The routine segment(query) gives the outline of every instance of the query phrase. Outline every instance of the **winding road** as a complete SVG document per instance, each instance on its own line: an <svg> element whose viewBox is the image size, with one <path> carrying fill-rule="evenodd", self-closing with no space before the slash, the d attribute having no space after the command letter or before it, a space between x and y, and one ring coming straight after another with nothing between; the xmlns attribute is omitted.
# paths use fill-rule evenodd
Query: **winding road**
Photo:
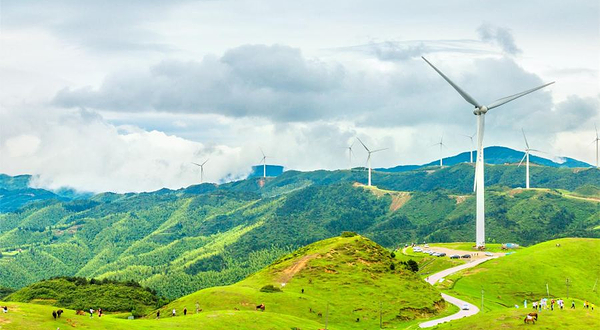
<svg viewBox="0 0 600 330"><path fill-rule="evenodd" d="M457 313L441 318L428 321L419 324L419 328L426 328L435 326L439 324L471 316L476 314L479 312L479 308L472 304L452 296L442 293L442 297L448 302L456 306L460 309ZM498 258L498 256L493 256L470 261L464 264L455 267L449 268L429 276L425 279L429 284L433 285L445 277L465 269L471 268L492 259ZM463 310L464 304L470 307L466 310ZM406 254L406 248L402 250L403 254Z"/></svg>

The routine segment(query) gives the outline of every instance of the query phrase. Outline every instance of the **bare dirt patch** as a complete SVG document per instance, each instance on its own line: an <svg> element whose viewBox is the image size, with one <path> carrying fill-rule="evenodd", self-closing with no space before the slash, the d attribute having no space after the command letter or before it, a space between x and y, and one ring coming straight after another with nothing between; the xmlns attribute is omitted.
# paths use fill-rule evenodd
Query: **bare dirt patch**
<svg viewBox="0 0 600 330"><path fill-rule="evenodd" d="M317 257L319 255L317 254L312 254L303 257L294 263L294 264L287 268L282 271L281 274L279 281L281 283L286 283L293 278L294 274L295 275L305 267L309 261Z"/></svg>
<svg viewBox="0 0 600 330"><path fill-rule="evenodd" d="M452 195L454 196L449 196L455 199L457 205L462 203L470 196L466 195Z"/></svg>
<svg viewBox="0 0 600 330"><path fill-rule="evenodd" d="M399 209L409 201L411 197L411 194L407 192L399 192L391 195L392 197L392 201L390 205L390 211L395 211Z"/></svg>

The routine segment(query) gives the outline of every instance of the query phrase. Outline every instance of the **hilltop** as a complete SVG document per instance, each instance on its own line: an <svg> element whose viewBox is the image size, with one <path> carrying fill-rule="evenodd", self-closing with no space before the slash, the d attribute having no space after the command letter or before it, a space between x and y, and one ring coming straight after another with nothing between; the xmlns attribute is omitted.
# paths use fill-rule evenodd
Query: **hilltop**
<svg viewBox="0 0 600 330"><path fill-rule="evenodd" d="M352 237L336 237L314 243L282 257L269 266L244 280L231 286L208 288L176 300L161 309L164 314L174 308L181 311L185 306L192 311L197 301L204 312L225 311L253 311L258 304L265 304L266 312L294 316L323 324L329 310L329 325L343 329L371 327L379 325L379 311L381 307L384 324L392 326L418 318L427 318L443 312L446 306L439 293L404 265L396 261L386 249L363 237L357 235Z"/></svg>

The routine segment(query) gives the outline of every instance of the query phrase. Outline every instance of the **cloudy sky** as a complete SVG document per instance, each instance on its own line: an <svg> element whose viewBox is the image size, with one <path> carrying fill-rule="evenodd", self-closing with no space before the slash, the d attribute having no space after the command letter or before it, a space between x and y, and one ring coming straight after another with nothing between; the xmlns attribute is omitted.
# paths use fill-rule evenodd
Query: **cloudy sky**
<svg viewBox="0 0 600 330"><path fill-rule="evenodd" d="M503 145L517 149L524 148L520 129L525 128L531 146L545 151L548 158L567 156L594 163L594 124L600 124L600 6L598 1L466 1L276 1L34 1L0 0L0 173L37 175L35 186L50 188L65 186L88 191L149 191L163 187L176 188L199 182L199 169L190 163L210 159L206 166L206 179L216 182L242 177L261 159L260 147L271 157L270 162L301 170L347 168L346 148L357 136L374 148L390 148L374 156L374 167L424 163L440 157L434 144L443 134L447 156L469 149L470 141L463 136L475 133L473 109L419 57L426 57L483 104L555 80L556 84L487 113L485 145ZM364 166L365 154L357 145L354 166Z"/></svg>

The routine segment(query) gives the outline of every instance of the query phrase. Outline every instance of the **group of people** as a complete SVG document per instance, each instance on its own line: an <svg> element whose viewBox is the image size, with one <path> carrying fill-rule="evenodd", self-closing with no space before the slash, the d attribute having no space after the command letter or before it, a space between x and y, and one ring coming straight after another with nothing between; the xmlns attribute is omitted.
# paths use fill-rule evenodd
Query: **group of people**
<svg viewBox="0 0 600 330"><path fill-rule="evenodd" d="M541 298L540 301L536 301L532 302L532 307L534 310L541 311L544 309L549 309L553 311L556 308L560 308L561 310L565 308L565 302L562 298L556 299ZM589 309L591 306L591 310L594 310L594 305L589 303L586 299L583 304L583 308ZM575 300L572 300L570 308L572 309L576 309L576 305Z"/></svg>
<svg viewBox="0 0 600 330"><path fill-rule="evenodd" d="M196 313L198 313L202 311L198 302L197 301L195 305L196 309ZM171 312L171 316L174 317L175 317L177 312L175 308L173 308ZM183 315L186 316L188 311L186 307L184 307L183 311ZM159 319L160 317L160 310L157 310L156 314L156 318Z"/></svg>
<svg viewBox="0 0 600 330"><path fill-rule="evenodd" d="M97 313L98 313L98 317L101 317L103 315L103 311L102 308L98 308ZM93 317L94 312L95 312L93 308L90 308L89 311L90 318L94 318Z"/></svg>

